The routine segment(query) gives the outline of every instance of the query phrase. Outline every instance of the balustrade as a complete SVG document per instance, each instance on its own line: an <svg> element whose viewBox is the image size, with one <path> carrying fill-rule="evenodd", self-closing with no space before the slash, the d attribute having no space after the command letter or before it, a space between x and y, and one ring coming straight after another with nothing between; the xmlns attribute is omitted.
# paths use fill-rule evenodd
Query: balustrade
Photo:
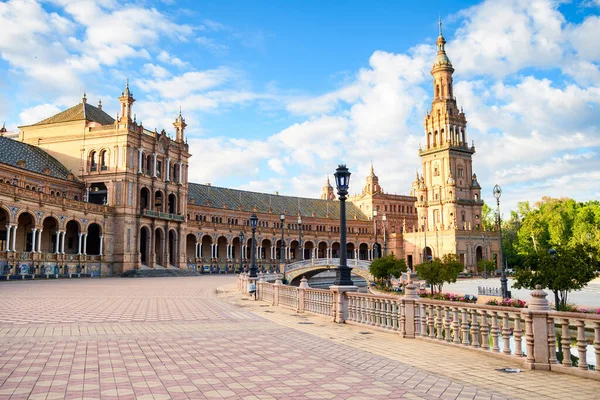
<svg viewBox="0 0 600 400"><path fill-rule="evenodd" d="M555 370L593 378L600 380L600 320L600 315L551 311L545 298L546 294L538 289L532 293L532 307L522 309L511 307L471 304L420 298L334 291L265 283L262 277L259 286L259 299L301 311L333 317L337 323L341 315L344 322L397 332L403 337L415 337L445 343L463 348L469 348L521 361L526 368ZM345 312L333 311L337 303L347 308ZM243 275L238 288L245 291Z"/></svg>

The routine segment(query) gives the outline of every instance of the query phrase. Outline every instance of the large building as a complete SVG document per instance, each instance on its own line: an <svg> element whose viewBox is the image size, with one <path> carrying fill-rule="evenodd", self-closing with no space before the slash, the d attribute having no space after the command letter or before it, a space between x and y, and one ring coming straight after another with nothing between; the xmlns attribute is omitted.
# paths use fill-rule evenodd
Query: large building
<svg viewBox="0 0 600 400"><path fill-rule="evenodd" d="M19 127L18 135L7 136L5 127L0 132L0 271L3 275L73 273L81 272L102 275L116 275L131 269L148 268L189 268L215 272L231 272L248 266L251 246L250 217L255 212L260 220L257 232L257 256L259 268L266 270L279 269L284 238L283 258L286 262L315 258L339 258L339 203L328 179L320 199L314 199L244 191L188 182L189 149L185 139L186 122L180 113L175 120L173 138L166 132L146 129L132 111L135 100L127 84L119 99L120 110L115 119L103 111L101 102L96 106L89 104L84 93L81 103L35 124ZM348 226L348 258L370 260L376 255L375 242L383 243L380 251L405 258L410 267L426 259L456 253L466 269L474 270L480 259L500 259L498 233L482 231L480 188L472 168L472 157L476 149L467 142L465 114L458 107L452 91L452 66L445 52L445 41L440 31L437 56L432 70L434 95L431 110L425 118L426 148L418 150L422 160L422 175L417 174L409 196L385 194L372 167L361 194L349 198L346 211Z"/></svg>

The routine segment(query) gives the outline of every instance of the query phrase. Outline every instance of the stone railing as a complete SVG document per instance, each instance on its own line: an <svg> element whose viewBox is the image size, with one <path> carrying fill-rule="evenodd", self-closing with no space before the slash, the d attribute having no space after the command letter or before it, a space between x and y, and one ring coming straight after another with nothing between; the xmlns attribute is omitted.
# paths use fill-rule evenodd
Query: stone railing
<svg viewBox="0 0 600 400"><path fill-rule="evenodd" d="M355 286L332 286L329 290L308 288L308 281L304 277L299 287L282 285L280 279L273 284L264 282L264 277L260 276L257 283L257 299L303 312L308 312L332 317L333 322L353 324L396 333L402 337L433 341L521 362L524 368L555 371L600 380L600 315L594 314L559 312L551 310L544 291L539 288L531 292L531 298L526 308L484 305L419 298L413 283L406 286L404 296L399 296L358 293ZM247 294L249 280L247 274L239 274L238 288Z"/></svg>
<svg viewBox="0 0 600 400"><path fill-rule="evenodd" d="M142 209L140 214L142 215L140 216L145 216L162 219L182 222L185 220L185 216L176 214L159 212L147 209Z"/></svg>

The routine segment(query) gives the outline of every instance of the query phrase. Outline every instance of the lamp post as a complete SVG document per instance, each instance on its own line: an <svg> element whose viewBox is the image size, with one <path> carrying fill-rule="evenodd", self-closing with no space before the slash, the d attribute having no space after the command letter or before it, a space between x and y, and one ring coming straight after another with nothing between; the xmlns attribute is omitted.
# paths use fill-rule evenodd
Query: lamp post
<svg viewBox="0 0 600 400"><path fill-rule="evenodd" d="M250 219L252 235L252 241L251 260L251 264L249 278L256 278L257 276L256 257L256 253L255 234L257 226L258 220L256 214L252 214Z"/></svg>
<svg viewBox="0 0 600 400"><path fill-rule="evenodd" d="M377 217L378 213L377 208L373 209L373 213L374 231L374 244L373 255L373 259L375 259L379 258L378 255L377 236Z"/></svg>
<svg viewBox="0 0 600 400"><path fill-rule="evenodd" d="M421 218L423 221L424 242L423 257L423 261L424 263L427 259L427 243L426 239L427 225L427 216L425 215L424 214Z"/></svg>
<svg viewBox="0 0 600 400"><path fill-rule="evenodd" d="M501 286L501 291L503 298L509 298L507 283L506 271L504 259L503 255L502 242L501 216L500 213L500 199L502 191L500 186L496 184L493 189L493 194L496 199L497 203L497 207L498 223L500 239L500 246L501 268L501 280L500 278Z"/></svg>
<svg viewBox="0 0 600 400"><path fill-rule="evenodd" d="M551 247L548 251L548 253L553 260L554 266L555 270L556 269L557 259L557 251L552 248ZM559 311L559 300L558 291L554 291L555 299L555 307L556 311Z"/></svg>
<svg viewBox="0 0 600 400"><path fill-rule="evenodd" d="M387 255L387 238L386 234L387 222L387 218L385 212L382 216L383 230L383 256L386 257Z"/></svg>
<svg viewBox="0 0 600 400"><path fill-rule="evenodd" d="M352 286L353 284L351 277L351 269L347 265L346 222L346 209L345 202L348 191L349 183L351 174L345 165L341 164L336 170L335 176L338 196L340 201L340 245L341 249L340 260L340 264L338 268L336 268L336 277L333 285L338 286Z"/></svg>
<svg viewBox="0 0 600 400"><path fill-rule="evenodd" d="M298 261L303 260L304 256L302 246L302 220L300 214L298 217L298 224L299 234L298 253Z"/></svg>
<svg viewBox="0 0 600 400"><path fill-rule="evenodd" d="M242 232L239 233L240 247L240 262L239 271L240 273L243 272L243 245L245 237L244 233Z"/></svg>
<svg viewBox="0 0 600 400"><path fill-rule="evenodd" d="M285 252L284 231L284 226L285 216L282 212L280 215L281 229L281 246L280 253L281 265L285 264L286 257L285 256Z"/></svg>

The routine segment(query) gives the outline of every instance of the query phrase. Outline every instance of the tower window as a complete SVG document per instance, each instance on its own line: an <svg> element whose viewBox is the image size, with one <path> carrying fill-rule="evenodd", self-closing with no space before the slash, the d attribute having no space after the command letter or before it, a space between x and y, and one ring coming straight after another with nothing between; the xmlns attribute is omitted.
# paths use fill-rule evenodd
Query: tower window
<svg viewBox="0 0 600 400"><path fill-rule="evenodd" d="M462 168L458 168L458 177L461 177L462 179L463 175L463 170Z"/></svg>

